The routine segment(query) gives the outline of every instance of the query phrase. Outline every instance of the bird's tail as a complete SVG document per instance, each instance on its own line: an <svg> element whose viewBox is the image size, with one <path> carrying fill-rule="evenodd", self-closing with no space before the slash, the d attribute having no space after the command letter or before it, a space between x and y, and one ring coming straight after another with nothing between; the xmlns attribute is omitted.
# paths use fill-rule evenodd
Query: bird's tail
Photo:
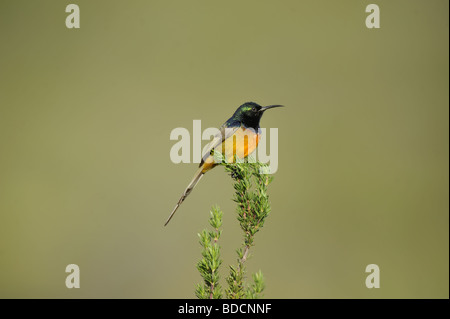
<svg viewBox="0 0 450 319"><path fill-rule="evenodd" d="M200 180L203 175L205 174L201 171L203 171L203 167L201 166L197 171L194 176L192 180L183 193L181 197L170 215L164 225L165 226L169 223L175 213L179 207L197 184Z"/></svg>

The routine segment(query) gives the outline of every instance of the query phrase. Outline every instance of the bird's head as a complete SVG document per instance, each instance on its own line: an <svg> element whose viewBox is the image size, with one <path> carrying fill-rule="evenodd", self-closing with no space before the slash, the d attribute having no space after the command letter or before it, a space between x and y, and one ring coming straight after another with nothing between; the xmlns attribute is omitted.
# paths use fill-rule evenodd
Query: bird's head
<svg viewBox="0 0 450 319"><path fill-rule="evenodd" d="M256 103L252 102L246 102L239 107L235 112L232 117L233 120L239 121L247 127L251 127L256 129L259 128L259 123L262 116L265 111L272 108L278 107L282 107L282 105L261 106Z"/></svg>

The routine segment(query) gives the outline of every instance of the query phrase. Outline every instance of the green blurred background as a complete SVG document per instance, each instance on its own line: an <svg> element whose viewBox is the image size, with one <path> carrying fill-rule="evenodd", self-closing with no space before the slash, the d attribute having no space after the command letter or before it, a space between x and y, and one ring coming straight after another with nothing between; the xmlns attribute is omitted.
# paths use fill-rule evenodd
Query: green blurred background
<svg viewBox="0 0 450 319"><path fill-rule="evenodd" d="M242 240L235 216L231 179L219 167L206 175L167 228L162 225L195 171L196 164L173 164L169 159L171 129L178 127L192 128L192 119L201 119L203 128L220 125L245 101L289 106L264 115L262 127L279 127L279 168L270 190L272 212L257 240L247 267L250 273L261 269L266 277L266 298L449 298L449 50L449 4L447 0L421 1L203 1L25 1L1 0L0 13L0 298L194 298L194 285L202 281L195 267L200 255L197 233L208 226L208 211L216 203L224 210L222 278L227 274L226 266L235 262L235 250ZM381 6L381 30L365 28L365 6L371 2ZM65 28L65 8L71 2L81 6L81 30ZM65 267L72 262L81 268L81 289L65 288ZM365 288L365 267L374 262L381 269L381 289Z"/></svg>

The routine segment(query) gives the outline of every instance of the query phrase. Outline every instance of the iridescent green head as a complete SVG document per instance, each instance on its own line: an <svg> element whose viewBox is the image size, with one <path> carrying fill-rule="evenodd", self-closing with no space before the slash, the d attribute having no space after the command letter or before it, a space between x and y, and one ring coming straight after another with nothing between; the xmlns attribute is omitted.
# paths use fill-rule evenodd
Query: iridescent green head
<svg viewBox="0 0 450 319"><path fill-rule="evenodd" d="M239 122L246 127L250 127L256 130L259 128L259 123L262 116L265 111L271 108L282 107L282 105L272 105L263 107L254 102L246 102L238 108L230 119L230 120L236 124Z"/></svg>

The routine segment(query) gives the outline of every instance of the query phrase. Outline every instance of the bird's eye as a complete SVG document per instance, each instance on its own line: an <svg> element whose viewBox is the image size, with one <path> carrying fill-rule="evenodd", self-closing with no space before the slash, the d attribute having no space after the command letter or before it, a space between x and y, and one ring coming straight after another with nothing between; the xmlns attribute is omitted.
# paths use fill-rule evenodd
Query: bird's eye
<svg viewBox="0 0 450 319"><path fill-rule="evenodd" d="M253 107L252 110L254 112L256 112L256 107Z"/></svg>

